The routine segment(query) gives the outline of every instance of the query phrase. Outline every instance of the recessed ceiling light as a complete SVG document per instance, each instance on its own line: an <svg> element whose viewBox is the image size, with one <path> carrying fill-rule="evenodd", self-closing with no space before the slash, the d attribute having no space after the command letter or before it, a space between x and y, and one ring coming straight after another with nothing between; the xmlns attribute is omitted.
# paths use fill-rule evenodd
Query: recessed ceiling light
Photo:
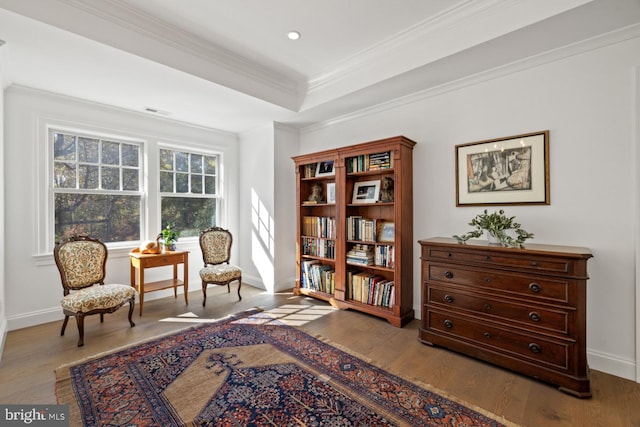
<svg viewBox="0 0 640 427"><path fill-rule="evenodd" d="M301 35L298 31L290 31L289 33L288 31L287 37L291 40L296 40L300 39Z"/></svg>

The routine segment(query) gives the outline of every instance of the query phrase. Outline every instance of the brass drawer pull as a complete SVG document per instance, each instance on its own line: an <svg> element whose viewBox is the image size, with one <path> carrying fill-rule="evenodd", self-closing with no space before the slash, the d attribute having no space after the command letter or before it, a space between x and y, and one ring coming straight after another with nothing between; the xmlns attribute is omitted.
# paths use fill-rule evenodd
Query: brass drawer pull
<svg viewBox="0 0 640 427"><path fill-rule="evenodd" d="M539 322L541 319L541 317L539 313L535 312L530 312L529 315L530 320L534 321L535 322Z"/></svg>
<svg viewBox="0 0 640 427"><path fill-rule="evenodd" d="M536 354L540 353L542 349L541 346L535 343L530 343L528 346L531 352L536 353Z"/></svg>
<svg viewBox="0 0 640 427"><path fill-rule="evenodd" d="M492 308L491 304L487 303L484 304L484 309L488 311L490 311Z"/></svg>
<svg viewBox="0 0 640 427"><path fill-rule="evenodd" d="M445 327L449 329L453 328L453 322L447 319L447 320L444 321L444 323Z"/></svg>
<svg viewBox="0 0 640 427"><path fill-rule="evenodd" d="M490 332L486 332L483 334L485 338L491 338L492 336Z"/></svg>
<svg viewBox="0 0 640 427"><path fill-rule="evenodd" d="M444 298L444 300L448 303L453 303L454 299L453 297L449 295L445 295Z"/></svg>
<svg viewBox="0 0 640 427"><path fill-rule="evenodd" d="M532 261L531 264L531 266L536 267L538 266L538 262L536 261Z"/></svg>
<svg viewBox="0 0 640 427"><path fill-rule="evenodd" d="M540 287L542 286L537 283L531 283L529 286L529 288L532 292L537 293L539 293L540 292L542 288Z"/></svg>
<svg viewBox="0 0 640 427"><path fill-rule="evenodd" d="M445 271L445 277L449 279L453 278L454 275L453 272L449 271Z"/></svg>

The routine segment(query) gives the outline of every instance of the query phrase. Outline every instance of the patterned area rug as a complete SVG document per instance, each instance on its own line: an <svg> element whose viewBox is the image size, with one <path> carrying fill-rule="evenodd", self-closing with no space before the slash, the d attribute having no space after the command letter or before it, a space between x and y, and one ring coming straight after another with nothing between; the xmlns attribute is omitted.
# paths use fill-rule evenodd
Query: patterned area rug
<svg viewBox="0 0 640 427"><path fill-rule="evenodd" d="M71 425L103 426L295 426L502 426L511 424L494 416L474 410L404 380L292 327L284 325L258 310L232 316L221 321L196 327L57 369L56 391L58 402L70 404Z"/></svg>

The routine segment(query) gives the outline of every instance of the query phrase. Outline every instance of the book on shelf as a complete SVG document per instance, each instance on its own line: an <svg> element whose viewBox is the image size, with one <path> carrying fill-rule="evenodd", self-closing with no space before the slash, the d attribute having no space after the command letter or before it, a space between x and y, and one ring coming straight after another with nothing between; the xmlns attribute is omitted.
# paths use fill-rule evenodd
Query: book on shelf
<svg viewBox="0 0 640 427"><path fill-rule="evenodd" d="M348 277L347 290L347 295L348 299L370 305L392 308L395 302L394 289L394 282L387 280L384 276L363 272L354 272Z"/></svg>
<svg viewBox="0 0 640 427"><path fill-rule="evenodd" d="M349 216L347 219L347 239L350 240L375 242L377 235L377 219L372 219L364 218L361 216Z"/></svg>
<svg viewBox="0 0 640 427"><path fill-rule="evenodd" d="M335 228L335 218L331 217L309 216L304 216L302 219L302 234L306 236L322 237L324 238L335 239L336 235Z"/></svg>
<svg viewBox="0 0 640 427"><path fill-rule="evenodd" d="M316 174L317 167L317 163L310 163L312 164L307 164L303 166L303 168L302 172L303 178L314 178Z"/></svg>
<svg viewBox="0 0 640 427"><path fill-rule="evenodd" d="M302 268L302 281L301 286L304 288L325 293L334 294L335 290L335 272L331 266L321 263L317 260L307 260L301 262Z"/></svg>
<svg viewBox="0 0 640 427"><path fill-rule="evenodd" d="M335 241L320 238L304 237L302 239L302 254L307 255L314 256L331 259L335 259Z"/></svg>
<svg viewBox="0 0 640 427"><path fill-rule="evenodd" d="M348 158L345 163L347 169L347 173L364 172L364 171L388 169L393 168L393 159L389 150L381 153L365 154Z"/></svg>
<svg viewBox="0 0 640 427"><path fill-rule="evenodd" d="M373 265L375 256L374 255L374 250L372 245L360 244L356 244L348 251L346 255L346 259L347 263L367 265Z"/></svg>

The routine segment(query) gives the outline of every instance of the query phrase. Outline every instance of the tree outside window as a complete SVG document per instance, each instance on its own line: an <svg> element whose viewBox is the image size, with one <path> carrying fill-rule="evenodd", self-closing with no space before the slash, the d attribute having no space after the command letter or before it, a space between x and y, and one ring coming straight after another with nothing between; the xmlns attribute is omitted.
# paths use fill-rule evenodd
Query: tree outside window
<svg viewBox="0 0 640 427"><path fill-rule="evenodd" d="M198 236L200 231L210 227L216 225L218 204L218 167L219 157L214 155L168 149L160 149L159 164L160 172L161 218L162 224L173 223L179 232L181 237Z"/></svg>
<svg viewBox="0 0 640 427"><path fill-rule="evenodd" d="M92 137L52 130L49 134L53 149L53 165L54 235L56 241L72 234L88 234L107 242L138 241L141 237L140 219L141 215L141 148L139 144Z"/></svg>

